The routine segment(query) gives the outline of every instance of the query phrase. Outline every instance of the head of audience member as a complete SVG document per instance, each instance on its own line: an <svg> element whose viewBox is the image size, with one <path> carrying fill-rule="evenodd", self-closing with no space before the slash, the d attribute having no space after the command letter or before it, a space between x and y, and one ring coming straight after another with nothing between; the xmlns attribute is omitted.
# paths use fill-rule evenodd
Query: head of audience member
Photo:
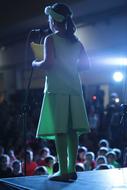
<svg viewBox="0 0 127 190"><path fill-rule="evenodd" d="M48 174L47 170L45 166L40 166L36 167L34 174L35 175L47 175Z"/></svg>
<svg viewBox="0 0 127 190"><path fill-rule="evenodd" d="M93 161L94 161L95 157L95 154L92 152L87 152L86 155L86 161L90 163Z"/></svg>
<svg viewBox="0 0 127 190"><path fill-rule="evenodd" d="M8 154L11 160L16 160L16 157L13 149L9 149Z"/></svg>
<svg viewBox="0 0 127 190"><path fill-rule="evenodd" d="M98 156L96 159L96 166L103 164L107 164L107 158L104 156Z"/></svg>
<svg viewBox="0 0 127 190"><path fill-rule="evenodd" d="M27 151L26 149L26 162L30 163L31 162L33 161L33 151L28 149Z"/></svg>
<svg viewBox="0 0 127 190"><path fill-rule="evenodd" d="M119 161L121 158L121 150L117 148L113 148L114 153L115 151L116 156L116 160Z"/></svg>
<svg viewBox="0 0 127 190"><path fill-rule="evenodd" d="M86 159L87 148L85 146L81 146L78 148L77 161L78 162L84 163L84 162Z"/></svg>
<svg viewBox="0 0 127 190"><path fill-rule="evenodd" d="M108 140L104 139L101 139L99 142L99 147L105 147L109 149L109 144Z"/></svg>
<svg viewBox="0 0 127 190"><path fill-rule="evenodd" d="M80 172L85 171L85 167L83 163L76 163L76 166L75 167L77 172Z"/></svg>
<svg viewBox="0 0 127 190"><path fill-rule="evenodd" d="M53 167L54 163L55 163L55 159L54 156L50 155L51 156L47 156L45 159L45 165L49 167Z"/></svg>
<svg viewBox="0 0 127 190"><path fill-rule="evenodd" d="M50 149L47 147L45 147L43 148L42 149L40 152L40 155L41 159L44 159L50 155Z"/></svg>
<svg viewBox="0 0 127 190"><path fill-rule="evenodd" d="M97 166L96 169L96 170L100 170L109 169L111 168L107 165L109 164L101 164Z"/></svg>
<svg viewBox="0 0 127 190"><path fill-rule="evenodd" d="M0 156L0 170L6 170L10 165L10 159L8 155L4 154Z"/></svg>
<svg viewBox="0 0 127 190"><path fill-rule="evenodd" d="M112 166L112 164L116 159L116 153L113 151L109 151L106 155L108 164L111 164Z"/></svg>
<svg viewBox="0 0 127 190"><path fill-rule="evenodd" d="M12 165L13 173L14 175L18 175L18 174L22 173L22 166L21 161L17 160L16 160L14 161L13 161Z"/></svg>
<svg viewBox="0 0 127 190"><path fill-rule="evenodd" d="M100 155L105 156L108 152L108 148L106 147L100 147L97 154L99 155L97 156L102 156Z"/></svg>

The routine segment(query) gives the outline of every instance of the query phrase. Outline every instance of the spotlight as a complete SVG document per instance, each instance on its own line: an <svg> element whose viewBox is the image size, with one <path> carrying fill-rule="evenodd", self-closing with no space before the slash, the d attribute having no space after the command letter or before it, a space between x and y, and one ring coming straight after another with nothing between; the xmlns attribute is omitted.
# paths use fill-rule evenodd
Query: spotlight
<svg viewBox="0 0 127 190"><path fill-rule="evenodd" d="M120 72L115 72L113 75L113 79L117 82L121 82L123 79L123 74Z"/></svg>

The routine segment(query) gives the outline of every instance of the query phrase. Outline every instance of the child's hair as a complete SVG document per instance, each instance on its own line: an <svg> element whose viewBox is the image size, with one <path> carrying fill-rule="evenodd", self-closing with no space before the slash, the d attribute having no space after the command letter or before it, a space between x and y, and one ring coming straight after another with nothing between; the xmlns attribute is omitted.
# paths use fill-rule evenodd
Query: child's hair
<svg viewBox="0 0 127 190"><path fill-rule="evenodd" d="M45 13L46 15L50 15L55 22L59 25L61 24L62 26L62 24L65 25L66 23L66 36L72 41L76 41L77 39L75 35L74 34L76 30L75 24L74 23L72 19L72 12L70 8L66 5L61 3L56 3L51 6L46 7L45 9Z"/></svg>
<svg viewBox="0 0 127 190"><path fill-rule="evenodd" d="M101 164L107 164L107 158L104 156L99 156L96 158L96 162L98 166L98 162L101 161ZM99 163L99 165L100 165L100 164Z"/></svg>
<svg viewBox="0 0 127 190"><path fill-rule="evenodd" d="M77 172L85 171L85 167L83 163L76 163L76 166L75 167Z"/></svg>
<svg viewBox="0 0 127 190"><path fill-rule="evenodd" d="M91 159L92 160L96 159L95 158L95 154L92 152L87 152L86 155L87 158L89 156Z"/></svg>
<svg viewBox="0 0 127 190"><path fill-rule="evenodd" d="M101 139L99 142L99 146L102 147L102 146L105 147L109 148L109 142L105 139Z"/></svg>
<svg viewBox="0 0 127 190"><path fill-rule="evenodd" d="M45 166L39 166L35 168L34 175L47 175L48 174L47 170Z"/></svg>

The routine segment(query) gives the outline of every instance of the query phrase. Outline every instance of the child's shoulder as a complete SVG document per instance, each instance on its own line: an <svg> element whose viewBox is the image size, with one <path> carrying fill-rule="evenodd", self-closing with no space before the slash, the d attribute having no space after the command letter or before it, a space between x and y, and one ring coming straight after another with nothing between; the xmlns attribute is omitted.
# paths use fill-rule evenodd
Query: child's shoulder
<svg viewBox="0 0 127 190"><path fill-rule="evenodd" d="M44 38L47 39L53 39L55 35L56 34L52 33L48 35Z"/></svg>

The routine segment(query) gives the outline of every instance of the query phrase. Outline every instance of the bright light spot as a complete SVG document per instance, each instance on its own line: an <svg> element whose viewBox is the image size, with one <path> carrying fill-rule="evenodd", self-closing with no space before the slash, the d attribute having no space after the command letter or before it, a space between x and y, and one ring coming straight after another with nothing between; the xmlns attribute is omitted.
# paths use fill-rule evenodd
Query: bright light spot
<svg viewBox="0 0 127 190"><path fill-rule="evenodd" d="M113 79L117 82L121 82L123 79L123 74L120 72L115 72L113 75Z"/></svg>
<svg viewBox="0 0 127 190"><path fill-rule="evenodd" d="M115 102L118 103L120 102L120 99L119 98L115 98Z"/></svg>

